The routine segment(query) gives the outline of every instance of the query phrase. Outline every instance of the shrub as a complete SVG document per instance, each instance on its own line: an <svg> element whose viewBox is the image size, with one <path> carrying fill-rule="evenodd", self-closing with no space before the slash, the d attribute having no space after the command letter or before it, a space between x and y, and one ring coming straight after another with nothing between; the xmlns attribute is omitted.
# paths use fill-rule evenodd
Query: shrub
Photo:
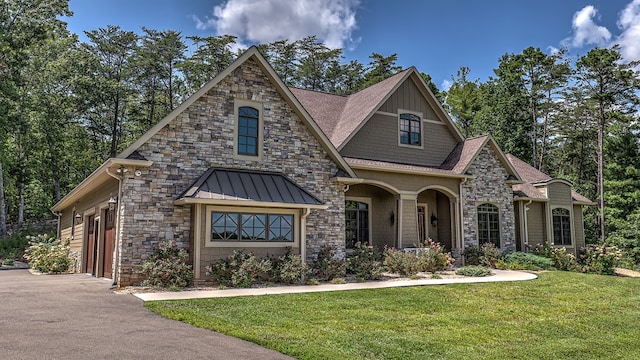
<svg viewBox="0 0 640 360"><path fill-rule="evenodd" d="M518 270L522 269L531 270L535 270L548 269L552 267L553 263L552 259L548 258L542 256L529 253L518 252L514 252L508 254L503 257L505 261L510 264L518 263L520 266L520 268L515 268L510 265L509 269Z"/></svg>
<svg viewBox="0 0 640 360"><path fill-rule="evenodd" d="M464 250L463 255L465 260L465 264L468 265L480 265L480 259L481 253L479 248L473 247L468 247Z"/></svg>
<svg viewBox="0 0 640 360"><path fill-rule="evenodd" d="M304 282L305 277L309 271L308 266L302 260L300 256L293 254L291 248L288 246L286 253L281 256L270 259L272 267L271 272L271 277L274 282L277 282L289 284L299 284Z"/></svg>
<svg viewBox="0 0 640 360"><path fill-rule="evenodd" d="M459 268L456 272L457 275L467 276L474 277L481 277L488 276L492 275L492 272L490 268L484 266L470 265L471 266L466 266Z"/></svg>
<svg viewBox="0 0 640 360"><path fill-rule="evenodd" d="M140 284L144 286L175 288L183 288L189 285L193 277L193 273L192 266L186 263L188 256L187 250L177 248L174 241L164 241L155 246L150 259L144 262L140 273L145 275L146 279Z"/></svg>
<svg viewBox="0 0 640 360"><path fill-rule="evenodd" d="M572 253L567 253L567 249L564 247L560 247L552 250L551 258L553 265L557 270L566 271L575 271L577 268L576 258Z"/></svg>
<svg viewBox="0 0 640 360"><path fill-rule="evenodd" d="M381 278L384 271L384 268L382 260L382 254L374 249L373 247L368 247L359 243L355 247L353 252L347 256L346 273L355 275L357 279L366 280L377 280Z"/></svg>
<svg viewBox="0 0 640 360"><path fill-rule="evenodd" d="M346 265L345 260L337 257L334 253L333 249L329 246L324 246L313 261L311 267L313 276L319 280L330 281L335 278L344 277L346 270Z"/></svg>
<svg viewBox="0 0 640 360"><path fill-rule="evenodd" d="M26 235L25 230L4 238L0 238L0 258L7 259L7 258L16 259L22 259L25 251L29 246L29 242L30 236Z"/></svg>
<svg viewBox="0 0 640 360"><path fill-rule="evenodd" d="M63 240L57 239L54 236L44 235L30 236L27 237L30 245L25 252L25 257L29 263L30 267L44 273L60 273L68 271L71 264L71 259L69 253L70 248L68 239Z"/></svg>
<svg viewBox="0 0 640 360"><path fill-rule="evenodd" d="M427 250L421 252L419 256L424 263L424 270L428 272L434 273L438 271L443 271L453 263L453 259L450 253L446 252L444 248L438 243L428 239L425 244Z"/></svg>
<svg viewBox="0 0 640 360"><path fill-rule="evenodd" d="M414 275L423 270L423 266L422 261L416 253L410 252L406 252L393 248L386 248L384 252L384 265L389 272L397 273L404 276L409 276Z"/></svg>
<svg viewBox="0 0 640 360"><path fill-rule="evenodd" d="M540 243L542 244L537 244L533 246L527 245L526 246L529 252L535 255L543 256L544 257L551 258L554 249L551 247L546 243Z"/></svg>
<svg viewBox="0 0 640 360"><path fill-rule="evenodd" d="M480 264L491 268L495 268L497 262L500 258L500 251L492 242L484 243L480 249L480 256L479 260Z"/></svg>
<svg viewBox="0 0 640 360"><path fill-rule="evenodd" d="M602 274L607 274L609 275L614 273L613 269L622 256L621 252L616 246L596 245L590 245L585 251L581 259L583 266L583 272Z"/></svg>
<svg viewBox="0 0 640 360"><path fill-rule="evenodd" d="M257 259L253 253L246 253L242 250L236 250L231 255L224 259L219 260L210 266L205 267L207 275L212 275L217 276L219 283L224 286L241 287L249 287L253 285L259 280L269 274L272 268L270 260L266 259L262 260Z"/></svg>

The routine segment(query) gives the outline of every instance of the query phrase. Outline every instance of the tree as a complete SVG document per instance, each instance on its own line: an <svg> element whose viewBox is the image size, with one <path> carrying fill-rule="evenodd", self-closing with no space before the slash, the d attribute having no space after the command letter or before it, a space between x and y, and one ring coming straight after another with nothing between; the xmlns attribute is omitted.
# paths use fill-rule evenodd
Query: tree
<svg viewBox="0 0 640 360"><path fill-rule="evenodd" d="M298 50L300 57L298 61L298 67L296 77L295 86L309 90L329 92L332 86L329 80L329 76L336 76L334 75L329 75L331 68L335 69L338 65L339 61L342 57L342 49L330 49L317 40L316 36L309 36L298 41Z"/></svg>
<svg viewBox="0 0 640 360"><path fill-rule="evenodd" d="M369 57L371 60L368 66L366 74L365 73L363 88L368 87L388 78L402 70L402 67L396 65L397 58L397 54L392 54L386 57L377 53L373 53Z"/></svg>
<svg viewBox="0 0 640 360"><path fill-rule="evenodd" d="M210 80L214 78L217 74L227 68L236 57L232 50L232 46L236 44L236 37L228 35L203 37L195 36L186 37L191 40L195 49L189 57L178 66L184 77L186 85L186 94L190 95Z"/></svg>
<svg viewBox="0 0 640 360"><path fill-rule="evenodd" d="M638 78L633 69L636 63L621 63L622 59L617 46L609 49L595 48L579 59L576 64L577 69L576 80L577 84L585 90L587 104L594 107L597 123L597 159L598 173L597 171L600 215L600 238L602 243L606 245L604 166L605 166L604 139L609 125L615 122L620 116L634 112L639 99L636 92L639 88Z"/></svg>
<svg viewBox="0 0 640 360"><path fill-rule="evenodd" d="M452 84L446 94L446 105L453 118L466 137L474 134L472 129L478 112L482 107L480 100L479 79L469 81L467 77L471 71L468 67L461 67L457 72L456 78L452 76Z"/></svg>

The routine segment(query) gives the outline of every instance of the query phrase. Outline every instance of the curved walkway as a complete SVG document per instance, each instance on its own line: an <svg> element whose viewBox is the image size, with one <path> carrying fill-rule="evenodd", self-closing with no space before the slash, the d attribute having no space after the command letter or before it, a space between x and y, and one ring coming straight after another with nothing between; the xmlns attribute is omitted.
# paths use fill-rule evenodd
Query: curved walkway
<svg viewBox="0 0 640 360"><path fill-rule="evenodd" d="M534 274L520 271L498 270L493 270L494 275L485 277L470 277L446 279L428 279L378 281L358 283L311 285L237 289L213 290L200 290L176 292L139 293L134 295L144 301L180 300L187 299L229 297L282 294L351 290L389 288L396 287L419 286L452 284L461 283L479 283L534 280L538 277Z"/></svg>
<svg viewBox="0 0 640 360"><path fill-rule="evenodd" d="M111 281L91 277L85 274L34 276L26 270L0 270L0 358L8 359L210 359L292 359L284 355L245 341L164 318L147 310L139 299L129 295L115 294L110 290Z"/></svg>

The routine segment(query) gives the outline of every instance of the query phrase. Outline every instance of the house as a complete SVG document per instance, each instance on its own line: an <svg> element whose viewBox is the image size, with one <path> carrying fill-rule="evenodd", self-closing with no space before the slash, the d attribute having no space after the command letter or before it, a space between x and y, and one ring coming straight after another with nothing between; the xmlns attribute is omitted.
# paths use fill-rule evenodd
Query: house
<svg viewBox="0 0 640 360"><path fill-rule="evenodd" d="M359 241L375 246L416 247L428 237L441 243L459 260L465 248L493 241L504 251L523 249L526 244L554 241L575 249L584 244L581 207L591 203L572 191L569 183L537 173L514 157L504 154L491 136L465 139L428 89L416 68L410 68L351 96L339 96L286 87L254 46L115 158L109 159L51 208L59 217L58 237L71 239L71 249L76 258L75 271L113 279L121 287L142 281L137 271L159 241L172 240L189 251L196 281L206 279L205 267L238 249L247 249L258 255L279 255L289 248L309 260L324 246L331 246L342 256Z"/></svg>

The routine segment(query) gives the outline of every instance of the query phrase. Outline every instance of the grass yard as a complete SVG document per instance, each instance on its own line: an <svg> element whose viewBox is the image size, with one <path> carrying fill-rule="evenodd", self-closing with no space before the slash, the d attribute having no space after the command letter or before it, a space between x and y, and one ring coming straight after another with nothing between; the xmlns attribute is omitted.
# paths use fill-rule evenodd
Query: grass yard
<svg viewBox="0 0 640 360"><path fill-rule="evenodd" d="M154 302L146 303L149 309L166 317L250 341L300 359L640 359L640 279L561 272L540 273L538 280L509 283L471 284L268 296Z"/></svg>

